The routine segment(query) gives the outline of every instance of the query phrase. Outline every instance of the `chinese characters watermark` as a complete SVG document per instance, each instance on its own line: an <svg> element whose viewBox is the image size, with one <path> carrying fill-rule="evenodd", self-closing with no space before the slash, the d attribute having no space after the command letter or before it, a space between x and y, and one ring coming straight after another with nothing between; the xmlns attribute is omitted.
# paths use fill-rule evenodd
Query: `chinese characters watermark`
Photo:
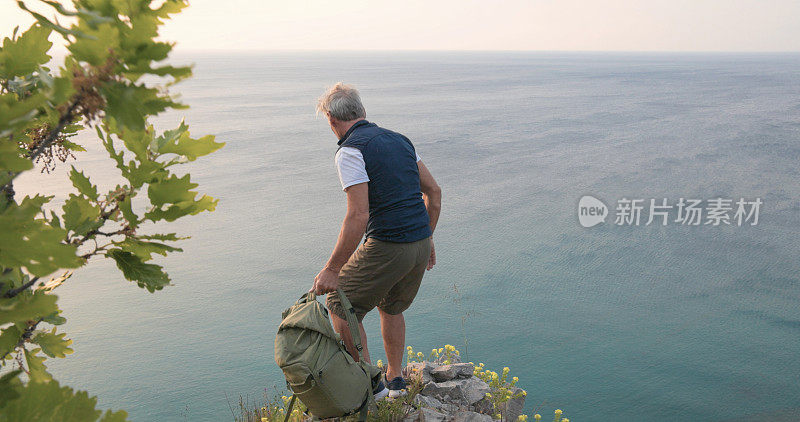
<svg viewBox="0 0 800 422"><path fill-rule="evenodd" d="M620 226L659 225L665 226L669 224L692 226L757 225L759 220L759 213L763 202L759 197L752 200L741 198L737 200L719 197L705 200L680 197L677 201L671 201L667 198L631 199L623 197L617 201L614 211L615 215L613 224ZM584 227L592 227L605 221L609 214L609 210L603 202L596 198L586 195L581 198L578 205L578 215L580 224ZM646 219L642 216L646 212Z"/></svg>

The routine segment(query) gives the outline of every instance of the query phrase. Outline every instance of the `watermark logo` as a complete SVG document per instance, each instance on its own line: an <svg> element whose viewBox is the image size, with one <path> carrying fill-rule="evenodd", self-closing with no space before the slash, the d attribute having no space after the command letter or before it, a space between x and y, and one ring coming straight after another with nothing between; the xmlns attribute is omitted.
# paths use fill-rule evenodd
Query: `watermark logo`
<svg viewBox="0 0 800 422"><path fill-rule="evenodd" d="M760 197L750 200L743 198L737 200L719 197L705 200L680 198L676 201L671 201L667 198L631 199L623 197L616 202L615 213L613 224L619 226L660 225L665 226L669 224L693 226L738 226L749 225L754 226L758 224L760 209L763 202ZM587 194L580 199L578 209L579 222L584 227L592 227L604 221L610 212L603 202Z"/></svg>
<svg viewBox="0 0 800 422"><path fill-rule="evenodd" d="M578 206L578 217L580 224L584 227L592 227L605 221L605 220L608 215L608 209L604 203L598 199L591 196L587 195L580 198Z"/></svg>

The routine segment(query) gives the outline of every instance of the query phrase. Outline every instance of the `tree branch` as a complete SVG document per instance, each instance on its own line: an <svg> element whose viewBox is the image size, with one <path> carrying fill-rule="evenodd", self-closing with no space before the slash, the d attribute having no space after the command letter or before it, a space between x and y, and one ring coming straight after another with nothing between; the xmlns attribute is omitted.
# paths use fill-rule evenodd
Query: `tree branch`
<svg viewBox="0 0 800 422"><path fill-rule="evenodd" d="M10 290L4 294L5 299L6 298L10 298L14 297L23 291L34 285L39 279L39 277L34 277L33 279L19 287Z"/></svg>
<svg viewBox="0 0 800 422"><path fill-rule="evenodd" d="M60 118L58 124L38 146L30 155L30 159L35 162L37 157L56 140L59 134L70 121L75 117L73 113L77 107L81 99L79 96L71 103L64 114ZM10 180L1 188L4 192L11 187L14 180L20 173L12 173Z"/></svg>
<svg viewBox="0 0 800 422"><path fill-rule="evenodd" d="M6 357L12 352L18 348L24 345L25 341L29 339L33 332L37 327L40 322L42 322L42 319L40 319L35 322L30 324L25 330L22 335L18 343L12 349L7 352L0 358L0 362L4 362Z"/></svg>

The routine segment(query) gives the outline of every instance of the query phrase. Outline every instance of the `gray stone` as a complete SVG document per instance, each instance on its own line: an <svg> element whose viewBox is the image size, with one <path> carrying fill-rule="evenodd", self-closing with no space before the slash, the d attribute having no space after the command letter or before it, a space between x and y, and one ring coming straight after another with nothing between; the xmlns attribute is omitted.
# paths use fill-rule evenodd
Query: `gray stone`
<svg viewBox="0 0 800 422"><path fill-rule="evenodd" d="M521 394L523 390L517 387L511 388L512 398L505 403L500 404L500 409L504 420L516 421L519 415L521 414L524 407L526 396Z"/></svg>
<svg viewBox="0 0 800 422"><path fill-rule="evenodd" d="M492 402L488 397L484 397L484 398L475 403L471 407L470 405L470 410L480 413L491 415L495 413L494 410L494 406Z"/></svg>
<svg viewBox="0 0 800 422"><path fill-rule="evenodd" d="M447 415L441 412L432 409L426 408L421 408L406 416L403 420L403 422L445 422L449 419Z"/></svg>
<svg viewBox="0 0 800 422"><path fill-rule="evenodd" d="M460 356L455 354L451 354L449 360L450 360L449 364L461 363L462 361ZM444 364L444 363L447 359L444 353L437 359L437 364Z"/></svg>
<svg viewBox="0 0 800 422"><path fill-rule="evenodd" d="M405 368L406 374L406 378L413 379L420 379L422 384L424 385L434 380L431 374L437 367L434 363L427 361L423 362L409 362Z"/></svg>
<svg viewBox="0 0 800 422"><path fill-rule="evenodd" d="M456 370L456 376L460 378L468 378L474 376L474 365L471 363L456 363L452 365Z"/></svg>
<svg viewBox="0 0 800 422"><path fill-rule="evenodd" d="M460 411L454 415L452 422L492 422L492 417L488 415L469 411Z"/></svg>
<svg viewBox="0 0 800 422"><path fill-rule="evenodd" d="M431 375L436 382L442 382L451 380L457 378L467 378L472 376L474 372L474 366L470 363L458 363L454 364L444 365L434 369L431 371Z"/></svg>
<svg viewBox="0 0 800 422"><path fill-rule="evenodd" d="M453 365L445 365L434 369L430 373L434 381L438 382L442 382L452 380L456 377L456 371Z"/></svg>
<svg viewBox="0 0 800 422"><path fill-rule="evenodd" d="M483 381L474 376L463 379L454 379L449 381L439 382L430 382L426 384L423 389L422 394L434 397L441 401L458 403L464 405L469 406L485 397L486 393L490 392L489 386Z"/></svg>
<svg viewBox="0 0 800 422"><path fill-rule="evenodd" d="M443 403L435 398L430 396L427 396L422 394L418 394L414 397L413 401L417 406L422 407L426 407L435 409L439 409L442 407Z"/></svg>

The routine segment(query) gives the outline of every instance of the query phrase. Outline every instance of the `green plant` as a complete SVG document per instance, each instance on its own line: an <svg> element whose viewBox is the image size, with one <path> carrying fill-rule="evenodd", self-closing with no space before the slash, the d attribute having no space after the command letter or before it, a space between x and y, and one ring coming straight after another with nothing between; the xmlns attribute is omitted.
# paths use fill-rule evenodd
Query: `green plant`
<svg viewBox="0 0 800 422"><path fill-rule="evenodd" d="M187 5L186 0L166 0L153 7L149 0L75 0L70 10L57 1L42 0L43 6L73 22L68 28L32 10L21 0L17 4L35 18L36 23L20 34L17 27L0 48L0 314L0 421L45 420L126 420L127 413L95 410L96 398L57 383L43 365L47 358L62 358L71 353L71 342L58 327L66 322L53 291L70 277L72 270L86 265L92 257L112 258L124 277L152 293L170 284L170 278L161 266L150 262L154 256L182 251L170 243L184 238L172 233L154 233L154 224L214 209L217 201L206 195L199 196L189 174L173 172L177 167L223 147L210 136L193 139L183 121L177 128L158 133L147 119L166 110L185 108L168 93L169 86L191 75L191 68L163 64L174 44L157 40L160 25ZM46 172L84 150L74 136L90 125L121 174L118 185L102 193L89 176L73 167L68 174L74 188L59 211L49 204L54 196L17 197L13 182L22 173L32 171L38 162ZM56 33L63 39L68 53L55 70L50 68L51 37Z"/></svg>

